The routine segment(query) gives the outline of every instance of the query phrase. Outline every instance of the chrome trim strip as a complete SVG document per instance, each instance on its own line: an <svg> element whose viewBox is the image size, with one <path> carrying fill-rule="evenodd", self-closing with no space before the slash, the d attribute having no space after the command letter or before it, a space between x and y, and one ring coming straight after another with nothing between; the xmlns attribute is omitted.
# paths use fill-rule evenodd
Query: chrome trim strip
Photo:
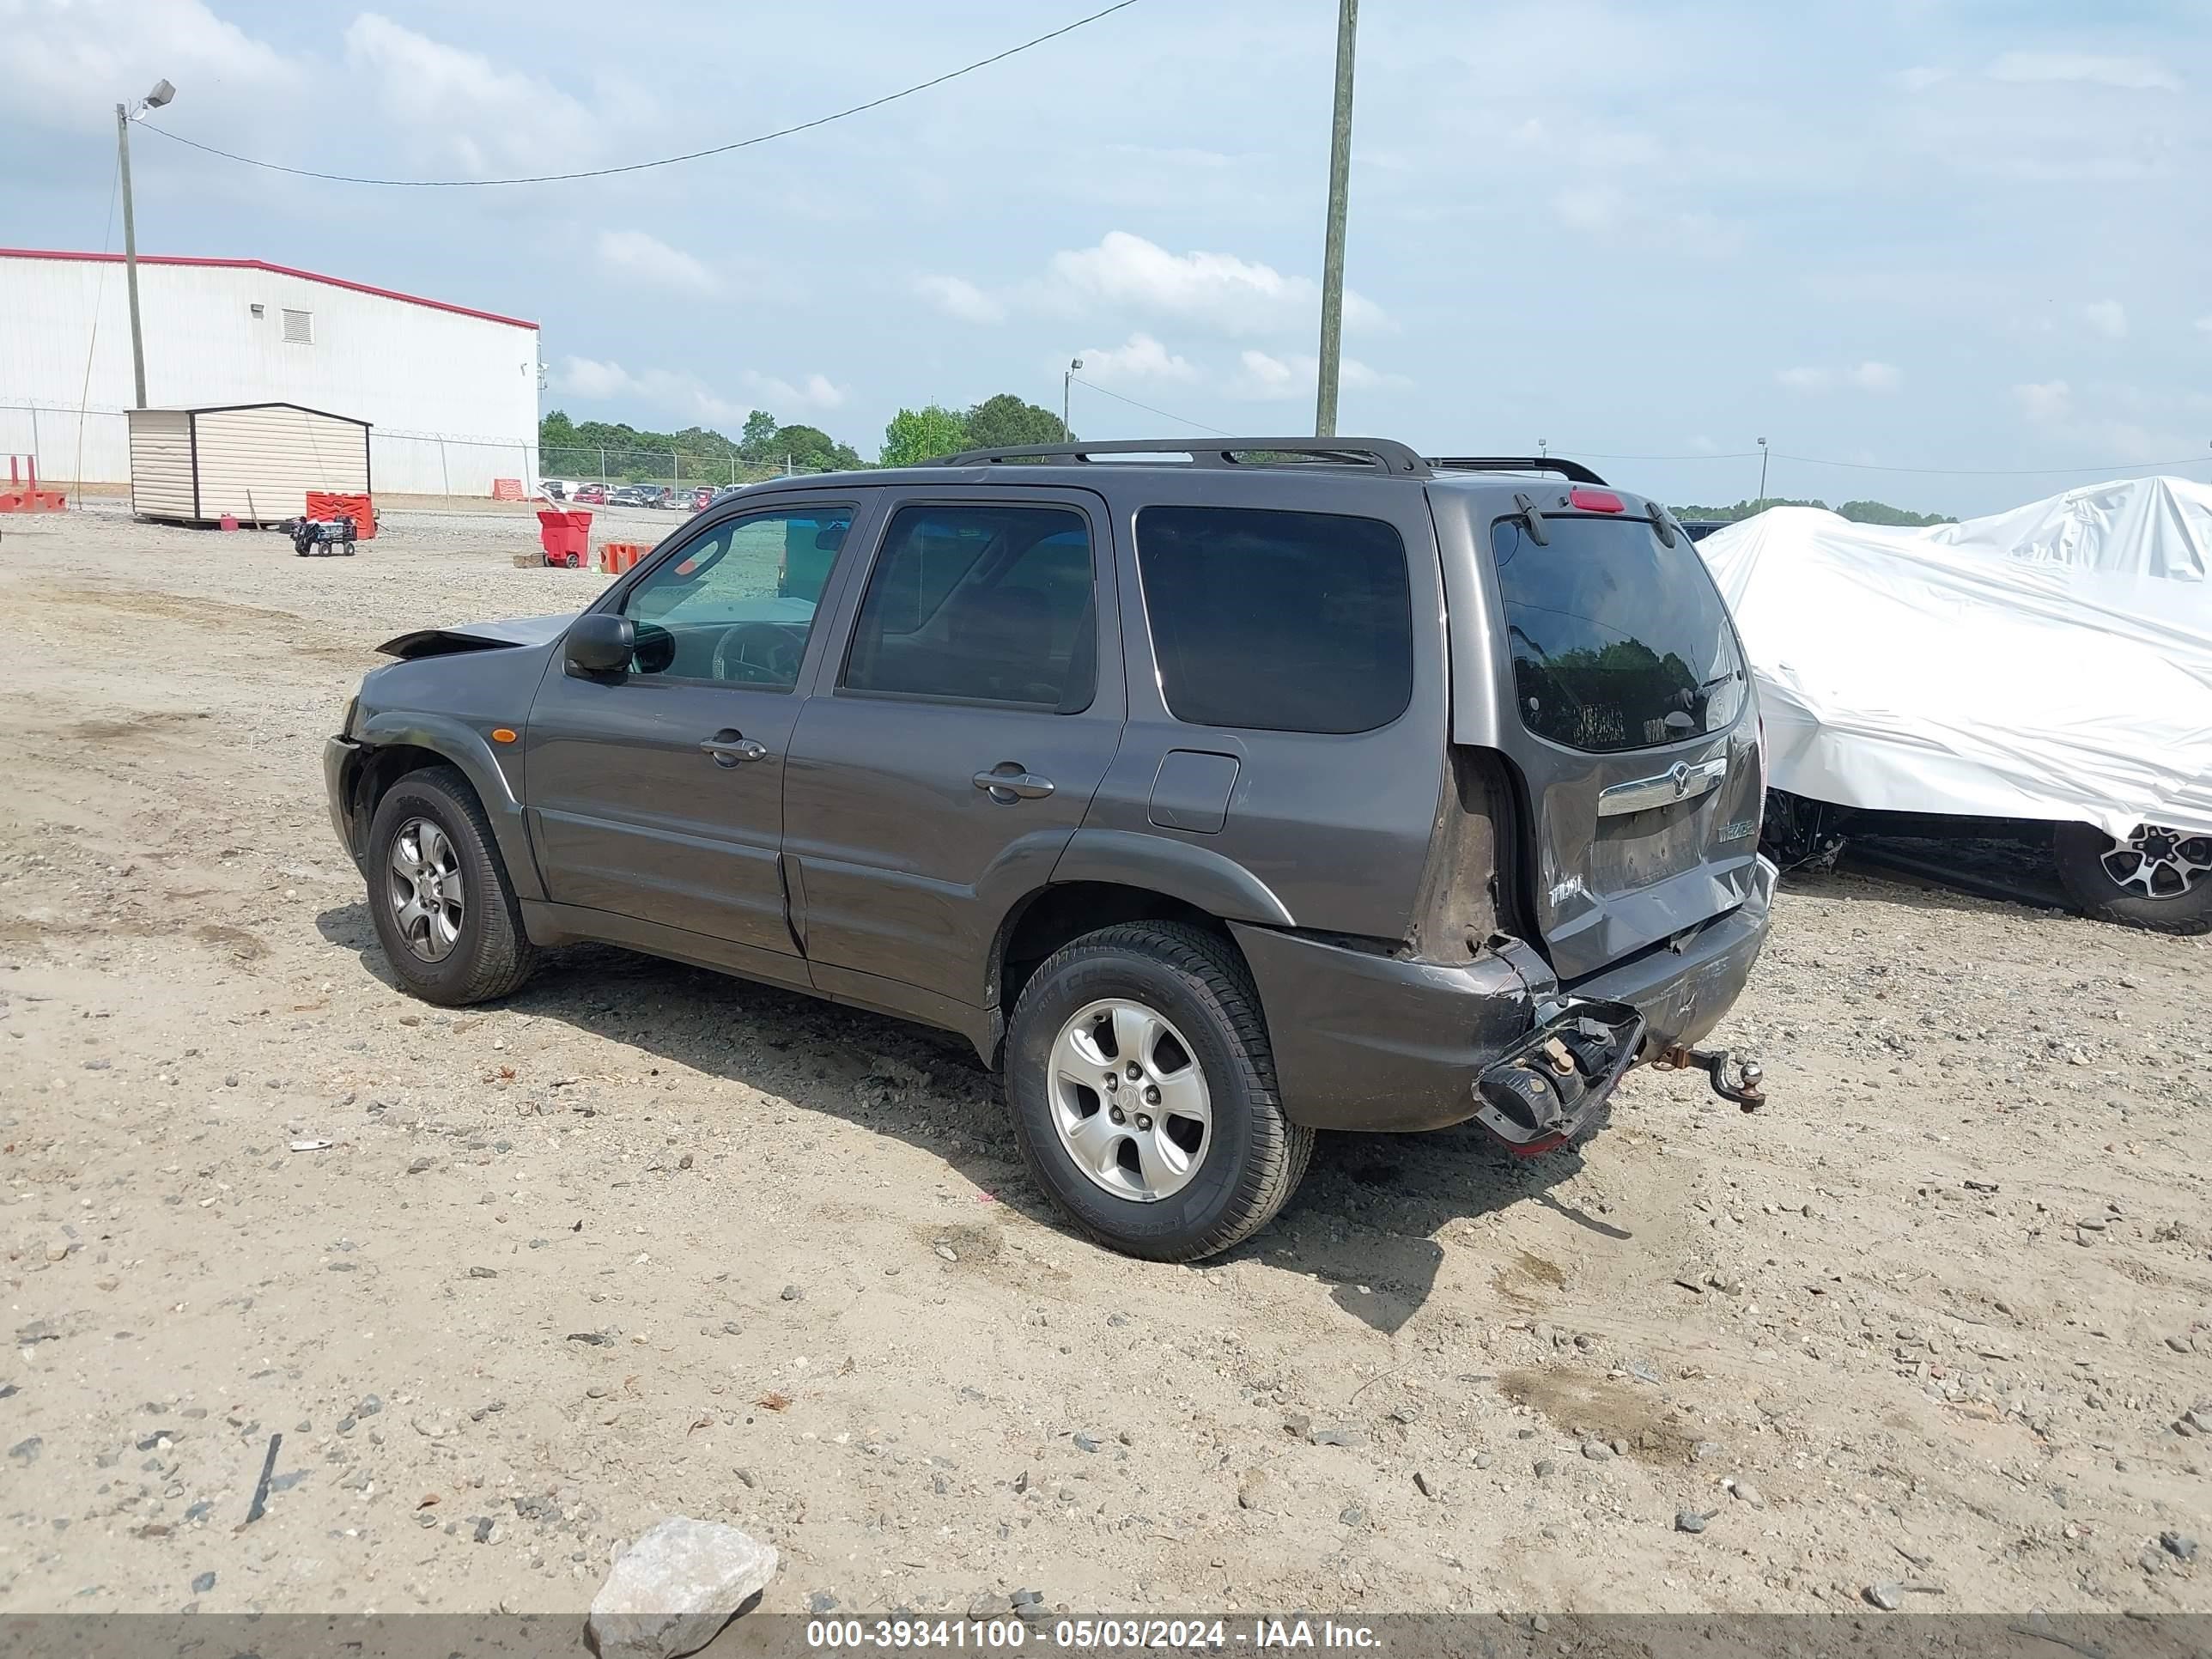
<svg viewBox="0 0 2212 1659"><path fill-rule="evenodd" d="M1600 817L1624 815L1671 805L1702 795L1717 788L1727 775L1728 759L1724 754L1698 763L1678 763L1662 774L1613 786L1599 793L1596 811Z"/></svg>

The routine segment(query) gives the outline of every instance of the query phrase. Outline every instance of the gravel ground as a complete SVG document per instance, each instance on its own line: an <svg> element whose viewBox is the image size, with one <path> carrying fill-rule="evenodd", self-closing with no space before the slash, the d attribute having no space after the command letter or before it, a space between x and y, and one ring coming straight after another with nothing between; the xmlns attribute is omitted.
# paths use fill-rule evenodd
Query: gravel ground
<svg viewBox="0 0 2212 1659"><path fill-rule="evenodd" d="M0 669L0 1241L12 1339L0 1376L0 1610L580 1610L620 1544L672 1512L738 1523L784 1553L769 1610L994 1609L1033 1589L1048 1608L1860 1610L1870 1583L1938 1585L1943 1610L2212 1609L2202 1557L2212 1453L2212 1207L2205 1186L2208 945L1852 875L1786 886L1768 956L1722 1039L1765 1062L1773 1104L1746 1117L1687 1078L1639 1072L1587 1152L1517 1165L1471 1135L1325 1139L1305 1188L1274 1228L1202 1271L1120 1260L1062 1233L1021 1176L989 1081L949 1038L602 948L567 951L507 1006L449 1015L394 991L324 808L319 750L375 641L422 624L574 607L599 578L512 566L535 532L527 515L398 512L356 559L297 560L282 538L138 526L114 509L0 526L0 590L17 633ZM242 1525L273 1446L265 1515Z"/></svg>

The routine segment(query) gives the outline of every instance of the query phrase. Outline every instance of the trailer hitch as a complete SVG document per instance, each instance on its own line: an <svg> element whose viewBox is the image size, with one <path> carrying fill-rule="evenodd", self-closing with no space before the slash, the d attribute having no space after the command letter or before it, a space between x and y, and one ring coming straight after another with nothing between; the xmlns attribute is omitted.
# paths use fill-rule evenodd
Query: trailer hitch
<svg viewBox="0 0 2212 1659"><path fill-rule="evenodd" d="M1763 1068L1754 1060L1736 1061L1731 1050L1706 1051L1674 1044L1662 1050L1651 1063L1662 1069L1699 1069L1706 1072L1712 1091L1722 1097L1735 1103L1747 1114L1763 1108L1766 1099L1763 1088ZM1729 1080L1731 1068L1735 1073L1735 1082Z"/></svg>

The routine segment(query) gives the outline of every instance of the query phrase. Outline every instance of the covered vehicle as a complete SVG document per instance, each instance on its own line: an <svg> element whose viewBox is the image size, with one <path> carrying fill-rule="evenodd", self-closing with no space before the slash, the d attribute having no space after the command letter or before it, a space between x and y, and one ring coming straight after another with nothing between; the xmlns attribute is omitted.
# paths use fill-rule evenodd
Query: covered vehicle
<svg viewBox="0 0 2212 1659"><path fill-rule="evenodd" d="M1775 508L1718 532L1698 544L1741 629L1760 690L1772 787L1798 799L1844 809L2051 823L2060 878L2082 909L2111 919L2187 933L2212 927L2212 488L2177 477L2148 477L2087 486L1998 515L1916 530L1860 525L1814 508Z"/></svg>

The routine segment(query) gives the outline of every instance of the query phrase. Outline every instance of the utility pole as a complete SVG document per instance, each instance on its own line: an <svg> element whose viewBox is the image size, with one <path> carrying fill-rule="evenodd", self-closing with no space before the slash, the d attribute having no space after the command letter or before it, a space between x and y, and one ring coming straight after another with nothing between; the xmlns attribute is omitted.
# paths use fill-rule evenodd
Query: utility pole
<svg viewBox="0 0 2212 1659"><path fill-rule="evenodd" d="M1761 460L1760 478L1758 503L1763 505L1766 498L1767 464L1768 459L1767 441L1763 435L1757 439Z"/></svg>
<svg viewBox="0 0 2212 1659"><path fill-rule="evenodd" d="M1358 0L1341 0L1337 47L1322 292L1316 428L1316 437L1335 435L1340 356L1341 314Z"/></svg>
<svg viewBox="0 0 2212 1659"><path fill-rule="evenodd" d="M1072 429L1070 423L1070 392L1073 376L1084 367L1082 360L1079 357L1072 359L1063 376L1063 409L1062 413L1063 442L1073 442Z"/></svg>
<svg viewBox="0 0 2212 1659"><path fill-rule="evenodd" d="M128 132L130 121L144 108L165 106L174 96L174 88L167 79L159 80L136 109L122 102L116 105L118 182L122 201L125 252L127 298L134 376L135 407L146 407L147 397L140 309Z"/></svg>

